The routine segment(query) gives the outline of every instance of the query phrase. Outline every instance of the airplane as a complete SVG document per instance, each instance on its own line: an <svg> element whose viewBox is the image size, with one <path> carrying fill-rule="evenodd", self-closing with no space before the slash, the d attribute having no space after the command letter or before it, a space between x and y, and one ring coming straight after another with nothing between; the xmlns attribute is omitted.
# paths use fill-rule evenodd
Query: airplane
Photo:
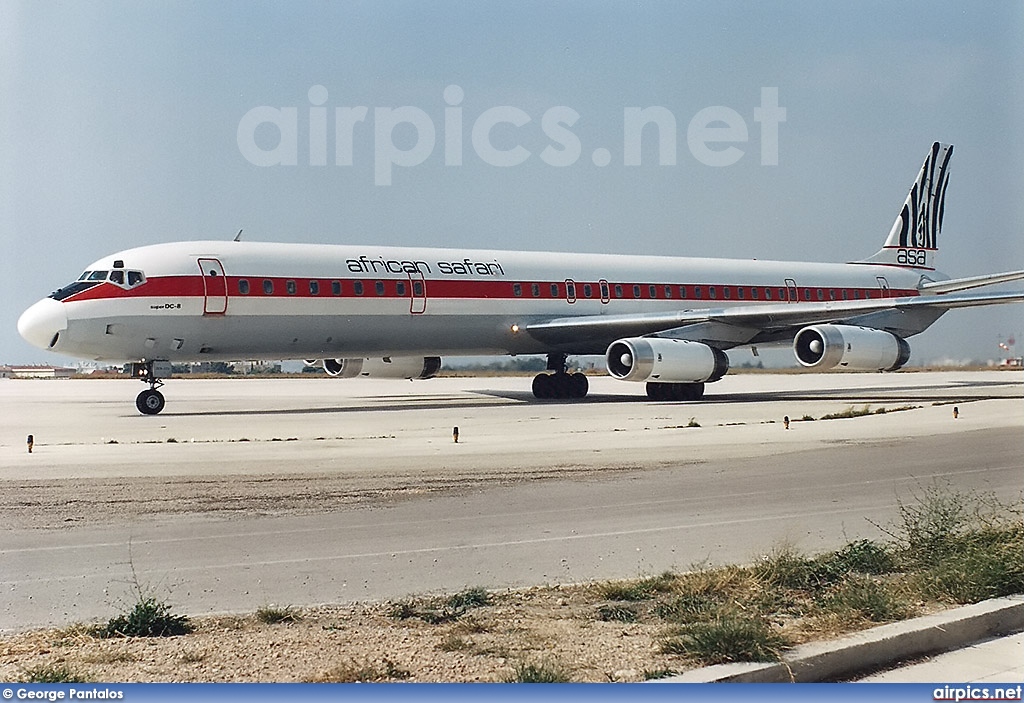
<svg viewBox="0 0 1024 703"><path fill-rule="evenodd" d="M618 380L645 383L647 396L654 400L695 401L730 369L726 350L737 346L791 343L797 362L806 369L896 370L910 359L908 338L925 330L949 309L1024 301L1024 292L963 292L1024 277L1024 270L954 279L935 270L952 145L933 143L882 248L869 258L847 264L623 255L248 242L192 241L148 245L115 253L91 263L79 278L29 307L18 320L19 334L38 348L90 360L129 362L132 374L149 385L135 400L141 414L158 414L166 403L159 390L175 362L280 359L305 359L334 377L429 378L439 372L442 355L547 355L547 371L533 378L532 393L539 399L586 397L589 384L584 374L568 372L568 355L604 354L608 373Z"/></svg>

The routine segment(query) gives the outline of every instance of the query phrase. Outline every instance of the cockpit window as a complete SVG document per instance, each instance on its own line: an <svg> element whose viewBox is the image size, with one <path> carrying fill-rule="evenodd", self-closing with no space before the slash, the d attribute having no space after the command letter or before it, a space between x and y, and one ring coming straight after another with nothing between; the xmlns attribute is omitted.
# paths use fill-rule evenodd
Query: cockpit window
<svg viewBox="0 0 1024 703"><path fill-rule="evenodd" d="M116 269L112 271L86 271L76 281L53 292L49 297L61 301L99 284L104 281L108 281L120 287L129 289L139 286L146 282L145 274L138 270L127 270Z"/></svg>

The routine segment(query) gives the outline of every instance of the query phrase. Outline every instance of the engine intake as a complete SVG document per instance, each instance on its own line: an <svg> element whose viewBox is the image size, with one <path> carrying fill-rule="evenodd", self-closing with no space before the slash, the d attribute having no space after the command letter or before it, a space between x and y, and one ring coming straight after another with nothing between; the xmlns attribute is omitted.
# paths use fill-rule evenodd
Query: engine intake
<svg viewBox="0 0 1024 703"><path fill-rule="evenodd" d="M345 378L363 377L405 379L426 379L434 377L442 367L441 357L402 357L326 359L322 361L325 372L332 377Z"/></svg>
<svg viewBox="0 0 1024 703"><path fill-rule="evenodd" d="M908 362L911 353L909 345L904 339L885 331L857 326L824 324L808 326L799 331L794 338L793 349L798 362L807 368L826 369L837 367L853 370L872 370L889 371L899 369Z"/></svg>
<svg viewBox="0 0 1024 703"><path fill-rule="evenodd" d="M714 382L723 377L729 369L729 359L723 351L702 343L693 341L651 337L653 338L627 338L613 342L606 351L606 362L609 373L617 379L636 382L687 383Z"/></svg>

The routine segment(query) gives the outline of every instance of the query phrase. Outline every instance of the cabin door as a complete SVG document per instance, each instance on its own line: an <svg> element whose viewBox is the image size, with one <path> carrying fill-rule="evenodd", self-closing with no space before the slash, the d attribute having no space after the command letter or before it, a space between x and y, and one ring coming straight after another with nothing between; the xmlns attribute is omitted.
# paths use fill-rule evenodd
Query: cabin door
<svg viewBox="0 0 1024 703"><path fill-rule="evenodd" d="M226 313L227 301L227 283L223 267L219 260L211 258L200 258L197 262L202 273L204 292L204 315L219 315Z"/></svg>
<svg viewBox="0 0 1024 703"><path fill-rule="evenodd" d="M408 272L410 287L410 310L411 314L424 314L427 301L425 280L422 272L418 271L414 273Z"/></svg>

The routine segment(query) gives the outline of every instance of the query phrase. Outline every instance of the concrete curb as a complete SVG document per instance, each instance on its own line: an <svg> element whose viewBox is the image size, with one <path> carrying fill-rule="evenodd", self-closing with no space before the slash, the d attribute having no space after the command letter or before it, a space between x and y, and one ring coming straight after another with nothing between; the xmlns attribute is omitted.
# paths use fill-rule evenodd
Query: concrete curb
<svg viewBox="0 0 1024 703"><path fill-rule="evenodd" d="M694 670L658 681L668 683L744 682L749 683L832 681L901 661L960 648L987 638L1024 631L1024 594L991 600L905 621L880 626L833 641L811 643L799 646L786 653L781 662L721 664Z"/></svg>

